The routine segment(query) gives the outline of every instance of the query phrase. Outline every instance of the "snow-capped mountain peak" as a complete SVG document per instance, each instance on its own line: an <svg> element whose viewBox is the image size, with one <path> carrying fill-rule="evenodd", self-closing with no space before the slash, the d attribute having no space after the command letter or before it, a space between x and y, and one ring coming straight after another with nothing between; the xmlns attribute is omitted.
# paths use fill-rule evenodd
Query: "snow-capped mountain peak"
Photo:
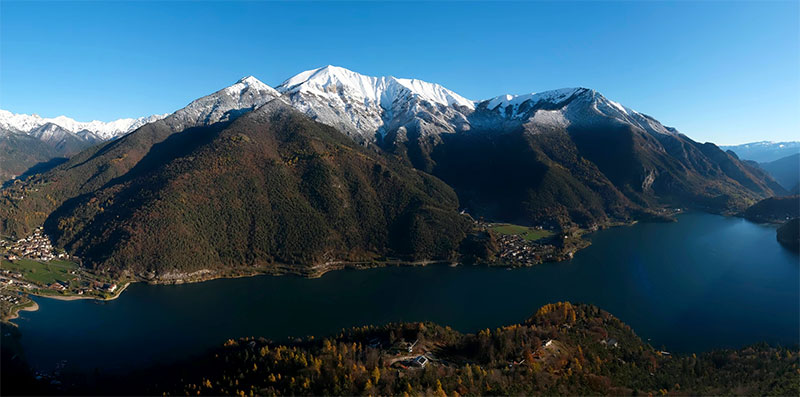
<svg viewBox="0 0 800 397"><path fill-rule="evenodd" d="M413 96L431 103L449 106L463 106L471 109L475 107L473 102L439 85L415 79L396 78L392 76L382 77L366 76L341 67L329 65L321 68L305 71L287 80L276 89L283 93L305 92L319 95L338 94L345 94L356 100L362 100L388 108L404 91Z"/></svg>
<svg viewBox="0 0 800 397"><path fill-rule="evenodd" d="M337 66L330 65L298 73L273 89L253 76L243 77L231 85L194 101L170 115L167 121L175 131L190 127L232 120L242 114L275 99L286 101L295 108L318 121L332 126L360 142L374 142L385 138L396 139L471 131L499 131L528 126L566 126L589 125L603 119L632 125L652 133L667 134L677 132L649 117L608 99L596 91L582 87L561 89L518 95L502 95L486 100L474 102L440 85L416 79L368 76ZM157 115L135 119L122 119L106 123L98 121L79 122L64 116L48 119L33 115L20 115L0 110L0 131L20 132L53 140L65 134L72 134L86 141L108 140L131 131L147 123L161 119L167 115Z"/></svg>
<svg viewBox="0 0 800 397"><path fill-rule="evenodd" d="M265 84L253 76L252 75L248 75L238 80L237 83L254 84Z"/></svg>
<svg viewBox="0 0 800 397"><path fill-rule="evenodd" d="M578 126L583 125L591 125L599 120L616 120L616 122L631 125L652 134L677 134L676 130L664 126L653 118L633 110L607 98L595 90L581 87L577 88L565 88L529 94L517 95L503 95L487 100L478 103L478 110L484 114L480 120L485 125L504 125L497 120L486 115L493 115L509 122L526 123L531 126L542 125Z"/></svg>
<svg viewBox="0 0 800 397"><path fill-rule="evenodd" d="M262 93L268 94L272 96L279 96L280 94L273 88L262 82L253 76L251 75L242 78L232 85L226 88L227 92L234 95L240 95L247 90L251 90Z"/></svg>
<svg viewBox="0 0 800 397"><path fill-rule="evenodd" d="M473 102L439 85L414 79L368 76L340 67L330 65L302 72L288 79L276 88L294 107L321 122L338 128L357 139L369 141L401 127L411 128L422 131L433 125L445 132L454 132L466 120L462 112L471 112L475 106Z"/></svg>
<svg viewBox="0 0 800 397"><path fill-rule="evenodd" d="M65 116L60 116L53 118L43 118L37 115L17 114L4 110L0 110L0 130L28 134L36 129L48 124L56 125L71 133L76 134L84 130L89 131L101 139L106 140L114 138L125 134L145 124L158 120L167 116L167 114L150 116L137 118L125 118L107 122L98 121L80 122Z"/></svg>
<svg viewBox="0 0 800 397"><path fill-rule="evenodd" d="M374 105L381 103L381 97L385 88L385 81L380 78L362 75L343 68L329 65L325 67L302 72L281 84L277 89L283 93L301 93L321 96L346 95L356 101L363 102Z"/></svg>
<svg viewBox="0 0 800 397"><path fill-rule="evenodd" d="M222 121L231 120L248 111L281 96L279 92L252 76L246 76L232 85L200 98L193 101L183 108L175 112L167 118L176 130L201 125L209 125Z"/></svg>

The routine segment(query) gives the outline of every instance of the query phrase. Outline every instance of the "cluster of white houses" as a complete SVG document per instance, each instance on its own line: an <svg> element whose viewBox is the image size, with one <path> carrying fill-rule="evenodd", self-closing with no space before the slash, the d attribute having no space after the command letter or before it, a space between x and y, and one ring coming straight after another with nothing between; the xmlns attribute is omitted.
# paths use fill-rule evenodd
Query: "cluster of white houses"
<svg viewBox="0 0 800 397"><path fill-rule="evenodd" d="M0 272L1 276L0 277L0 286L19 287L17 288L32 289L36 287L28 282L24 281L22 273L13 272L3 268Z"/></svg>
<svg viewBox="0 0 800 397"><path fill-rule="evenodd" d="M48 261L57 258L65 258L68 256L64 253L54 254L53 247L49 238L43 231L42 227L38 227L32 234L25 238L15 241L0 240L0 248L4 248L8 251L7 258L12 261L22 258L44 261Z"/></svg>
<svg viewBox="0 0 800 397"><path fill-rule="evenodd" d="M548 244L542 244L527 240L519 235L505 234L507 235L500 235L497 240L499 244L499 256L502 261L514 265L531 265L554 260L557 253L557 249L554 245Z"/></svg>
<svg viewBox="0 0 800 397"><path fill-rule="evenodd" d="M7 303L13 305L15 305L21 303L22 299L19 295L13 295L3 294L1 295L0 296L0 302Z"/></svg>

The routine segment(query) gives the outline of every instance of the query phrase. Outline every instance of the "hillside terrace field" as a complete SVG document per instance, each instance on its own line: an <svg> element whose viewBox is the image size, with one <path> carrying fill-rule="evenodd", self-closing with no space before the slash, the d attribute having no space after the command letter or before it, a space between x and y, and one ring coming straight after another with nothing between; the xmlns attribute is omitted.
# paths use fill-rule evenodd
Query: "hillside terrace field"
<svg viewBox="0 0 800 397"><path fill-rule="evenodd" d="M495 224L489 228L495 232L502 235L517 235L528 241L533 241L552 236L553 232L546 230L539 230L532 227L529 227L511 224Z"/></svg>

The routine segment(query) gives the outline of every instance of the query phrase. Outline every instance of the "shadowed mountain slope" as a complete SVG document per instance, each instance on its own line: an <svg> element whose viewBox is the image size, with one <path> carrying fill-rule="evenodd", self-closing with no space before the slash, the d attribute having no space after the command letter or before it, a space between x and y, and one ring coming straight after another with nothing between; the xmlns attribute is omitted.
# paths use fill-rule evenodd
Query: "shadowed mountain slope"
<svg viewBox="0 0 800 397"><path fill-rule="evenodd" d="M794 154L774 161L759 164L760 167L768 173L787 190L790 191L797 189L798 185L800 185L800 154Z"/></svg>
<svg viewBox="0 0 800 397"><path fill-rule="evenodd" d="M251 76L190 104L166 118L145 125L122 138L84 150L48 172L19 181L0 191L0 235L24 236L43 223L60 245L98 265L157 272L148 264L192 253L203 258L182 268L200 268L206 263L322 263L335 259L397 255L413 259L448 258L463 228L450 217L459 202L474 215L526 224L545 224L561 230L579 226L589 228L615 222L659 218L663 206L693 207L713 212L738 213L762 198L785 194L785 190L761 169L710 143L700 144L653 118L611 101L592 89L571 88L472 102L436 84L410 79L366 76L331 66L300 73L274 90ZM178 239L162 246L154 258L132 258L147 244L146 231L165 220L175 221L157 232ZM242 218L287 235L273 242L252 229ZM351 161L355 155L391 170L382 180L376 168ZM237 212L242 208L258 213L273 208L257 221ZM219 217L230 217L237 228L222 228ZM224 253L224 244L238 247L235 254ZM308 143L298 146L288 144L301 137ZM200 208L204 204L238 208ZM336 141L335 147L313 144ZM365 221L363 230L352 226ZM390 175L401 175L395 183Z"/></svg>
<svg viewBox="0 0 800 397"><path fill-rule="evenodd" d="M131 271L139 276L166 278L170 274L223 267L285 265L304 268L334 260L368 260L389 255L407 259L452 259L468 226L467 219L457 213L457 197L444 183L423 173L392 162L362 148L332 128L314 122L277 99L229 123L220 122L206 127L195 127L162 138L168 121L151 124L125 137L118 145L155 142L127 172L110 171L114 164L98 164L96 177L84 182L95 187L74 190L75 195L48 216L44 226L60 245L82 257L87 264L109 271ZM82 166L114 151L115 147L103 147L75 166ZM113 157L123 163L127 157Z"/></svg>

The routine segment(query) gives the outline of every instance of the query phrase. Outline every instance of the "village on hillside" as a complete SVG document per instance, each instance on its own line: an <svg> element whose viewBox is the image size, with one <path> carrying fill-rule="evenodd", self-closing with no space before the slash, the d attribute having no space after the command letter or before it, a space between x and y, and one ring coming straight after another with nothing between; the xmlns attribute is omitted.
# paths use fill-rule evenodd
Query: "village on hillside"
<svg viewBox="0 0 800 397"><path fill-rule="evenodd" d="M55 254L49 237L44 234L42 227L37 227L33 233L24 239L20 239L15 242L0 239L0 249L6 248L7 252L6 258L12 261L21 258L26 258L41 261L49 261L56 258L62 259L68 256L63 252Z"/></svg>
<svg viewBox="0 0 800 397"><path fill-rule="evenodd" d="M114 280L90 272L79 265L80 259L67 254L62 250L54 248L50 239L45 233L42 227L38 227L28 236L17 241L0 238L0 315L4 319L11 317L21 308L32 305L29 294L55 297L82 296L104 299L108 298L119 292L119 287Z"/></svg>

